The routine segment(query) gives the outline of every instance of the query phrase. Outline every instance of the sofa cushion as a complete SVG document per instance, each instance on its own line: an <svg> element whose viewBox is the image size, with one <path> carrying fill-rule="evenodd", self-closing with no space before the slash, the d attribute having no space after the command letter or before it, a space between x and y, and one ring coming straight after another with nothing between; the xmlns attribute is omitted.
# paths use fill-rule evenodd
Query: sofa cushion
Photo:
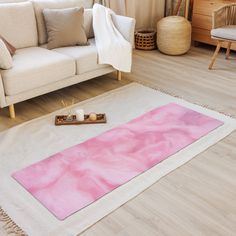
<svg viewBox="0 0 236 236"><path fill-rule="evenodd" d="M15 95L20 93L26 91L42 86L70 77L75 75L75 64L74 60L69 57L53 51L38 47L30 47L32 48L19 49L14 56L13 61L13 67L8 70L2 70L1 74L3 81L6 95Z"/></svg>
<svg viewBox="0 0 236 236"><path fill-rule="evenodd" d="M91 9L85 9L84 14L84 28L88 39L89 38L94 38L93 23L93 10Z"/></svg>
<svg viewBox="0 0 236 236"><path fill-rule="evenodd" d="M22 48L28 47L37 46L38 42L36 21L35 19L34 10L31 2L24 2L20 3L6 3L0 4L0 35L4 38L17 49Z"/></svg>
<svg viewBox="0 0 236 236"><path fill-rule="evenodd" d="M39 42L40 45L43 44L47 43L47 34L45 22L43 15L43 10L46 9L61 9L65 8L82 7L84 4L84 0L32 0L35 11L36 18L38 30L38 34Z"/></svg>
<svg viewBox="0 0 236 236"><path fill-rule="evenodd" d="M68 46L87 45L88 41L84 28L84 8L68 8L64 9L44 9L43 12L47 30L48 38L48 49L50 49Z"/></svg>
<svg viewBox="0 0 236 236"><path fill-rule="evenodd" d="M98 64L98 57L97 50L94 39L89 39L89 45L87 46L79 46L67 47L54 49L52 50L68 56L76 60L76 74L81 74L98 69L110 66L108 65L103 64L105 65Z"/></svg>

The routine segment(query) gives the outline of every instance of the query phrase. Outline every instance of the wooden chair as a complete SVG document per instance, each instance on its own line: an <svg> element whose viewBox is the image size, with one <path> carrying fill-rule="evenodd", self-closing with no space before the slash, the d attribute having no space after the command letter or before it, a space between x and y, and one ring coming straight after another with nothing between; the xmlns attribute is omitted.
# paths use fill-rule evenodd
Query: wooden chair
<svg viewBox="0 0 236 236"><path fill-rule="evenodd" d="M217 46L208 69L212 69L213 66L217 56L219 52L223 42L227 43L226 59L228 59L229 58L231 45L232 43L236 42L236 4L230 4L222 7L213 12L213 24L211 32L211 38L217 40Z"/></svg>

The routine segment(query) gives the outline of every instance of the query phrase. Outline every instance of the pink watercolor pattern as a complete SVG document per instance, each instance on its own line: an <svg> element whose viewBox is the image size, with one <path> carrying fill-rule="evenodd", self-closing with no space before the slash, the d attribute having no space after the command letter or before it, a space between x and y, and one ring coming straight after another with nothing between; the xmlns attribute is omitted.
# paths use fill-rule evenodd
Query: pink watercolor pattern
<svg viewBox="0 0 236 236"><path fill-rule="evenodd" d="M223 124L223 122L176 104L171 103L155 109L125 124L121 125L87 141L67 149L39 162L14 173L12 176L30 193L61 221L76 212L92 203L111 191L159 163Z"/></svg>

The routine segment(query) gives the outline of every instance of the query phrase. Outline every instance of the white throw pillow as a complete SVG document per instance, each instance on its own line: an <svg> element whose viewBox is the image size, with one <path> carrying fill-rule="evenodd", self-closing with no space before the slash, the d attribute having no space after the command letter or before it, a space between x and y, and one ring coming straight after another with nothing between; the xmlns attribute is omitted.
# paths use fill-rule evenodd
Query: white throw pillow
<svg viewBox="0 0 236 236"><path fill-rule="evenodd" d="M3 41L3 40L0 39L0 69L10 69L12 66L13 62L12 57L5 44Z"/></svg>

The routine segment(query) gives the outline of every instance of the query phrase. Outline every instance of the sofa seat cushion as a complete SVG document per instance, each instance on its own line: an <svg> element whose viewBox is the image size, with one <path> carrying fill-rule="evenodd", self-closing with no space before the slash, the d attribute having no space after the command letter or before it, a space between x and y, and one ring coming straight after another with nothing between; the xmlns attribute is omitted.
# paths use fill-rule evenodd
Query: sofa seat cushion
<svg viewBox="0 0 236 236"><path fill-rule="evenodd" d="M97 50L94 39L89 39L89 45L87 46L80 46L66 47L54 49L53 51L69 56L75 60L76 60L76 73L77 75L92 71L98 69L109 67L109 65L103 64L98 64L98 55Z"/></svg>
<svg viewBox="0 0 236 236"><path fill-rule="evenodd" d="M13 58L13 67L8 70L2 70L1 74L3 81L6 95L14 95L55 82L75 75L75 63L73 59L65 55L39 47L32 47L30 48L20 49L16 51L16 53Z"/></svg>

